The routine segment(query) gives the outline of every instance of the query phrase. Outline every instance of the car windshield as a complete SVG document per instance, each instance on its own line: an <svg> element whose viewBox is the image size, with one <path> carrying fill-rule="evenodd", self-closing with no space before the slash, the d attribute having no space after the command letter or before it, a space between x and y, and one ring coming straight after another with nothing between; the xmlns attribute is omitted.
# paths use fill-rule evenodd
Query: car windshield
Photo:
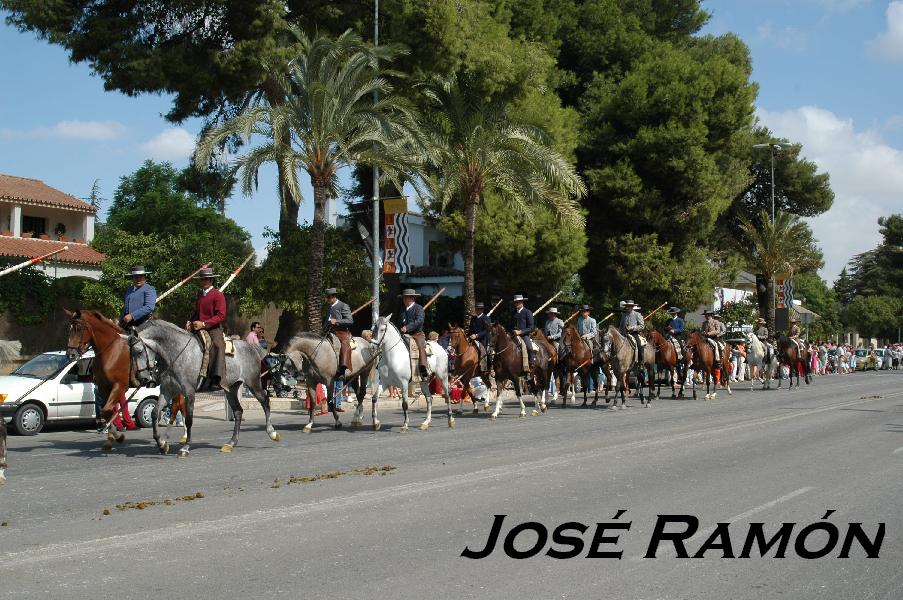
<svg viewBox="0 0 903 600"><path fill-rule="evenodd" d="M65 355L55 354L42 354L33 358L11 373L14 375L39 379L47 379L54 375L70 362Z"/></svg>
<svg viewBox="0 0 903 600"><path fill-rule="evenodd" d="M863 349L857 349L855 353L857 357L862 357L866 356L866 351Z"/></svg>

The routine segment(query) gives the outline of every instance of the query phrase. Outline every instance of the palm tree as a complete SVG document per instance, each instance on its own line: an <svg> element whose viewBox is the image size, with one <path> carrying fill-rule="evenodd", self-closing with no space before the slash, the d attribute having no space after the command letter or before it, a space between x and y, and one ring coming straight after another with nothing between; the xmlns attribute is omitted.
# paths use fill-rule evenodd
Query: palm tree
<svg viewBox="0 0 903 600"><path fill-rule="evenodd" d="M430 139L433 145L432 166L435 172L426 179L427 186L443 211L463 203L465 222L464 256L465 272L464 290L465 308L471 315L475 302L474 275L474 253L477 210L481 207L486 193L496 194L510 204L521 217L530 219L537 207L549 208L568 227L581 227L586 223L578 202L586 193L586 187L572 165L561 155L551 148L547 137L540 129L515 122L499 104L485 102L480 95L468 89L467 80L462 77L442 78L436 77L424 85L426 96L436 107L429 120Z"/></svg>
<svg viewBox="0 0 903 600"><path fill-rule="evenodd" d="M314 214L306 308L308 328L315 330L321 326L321 312L327 200L338 196L338 172L357 163L378 166L383 177L400 187L408 180L425 154L420 138L415 112L410 104L394 93L390 82L376 74L377 63L387 63L403 51L397 46L366 47L360 37L349 30L334 39L324 36L309 37L300 32L296 33L300 50L285 74L273 69L268 79L277 91L264 90L236 116L204 134L198 146L195 159L198 164L205 164L213 152L235 136L264 141L234 161L244 193L249 195L256 188L259 168L270 161L279 167L281 200L301 198L298 176L301 171L307 172L313 189Z"/></svg>
<svg viewBox="0 0 903 600"><path fill-rule="evenodd" d="M762 226L756 226L749 218L740 217L740 229L745 239L739 241L739 248L751 268L765 277L767 281L767 321L770 332L775 332L775 314L772 299L774 293L773 278L776 273L787 273L791 275L802 270L818 268L823 264L821 255L816 246L809 226L796 215L785 211L777 211L773 223L767 211L763 210L758 217Z"/></svg>

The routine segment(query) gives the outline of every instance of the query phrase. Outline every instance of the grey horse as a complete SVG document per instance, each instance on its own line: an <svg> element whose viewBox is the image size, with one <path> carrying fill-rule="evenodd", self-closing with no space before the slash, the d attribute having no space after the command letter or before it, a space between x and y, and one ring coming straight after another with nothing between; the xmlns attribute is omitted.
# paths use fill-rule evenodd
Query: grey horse
<svg viewBox="0 0 903 600"><path fill-rule="evenodd" d="M621 402L620 409L626 408L626 391L628 387L628 376L631 371L635 372L638 384L638 395L642 404L648 407L648 403L643 394L641 373L645 368L644 360L638 360L633 345L613 326L609 326L607 331L603 338L603 351L609 354L611 367L615 376L620 394ZM613 408L618 408L616 395Z"/></svg>
<svg viewBox="0 0 903 600"><path fill-rule="evenodd" d="M331 336L322 336L307 332L300 332L288 341L284 351L299 373L303 373L309 390L314 390L317 384L323 384L327 393L327 403L334 418L334 427L339 430L342 426L334 401L334 397L337 379L339 345L337 339ZM359 337L354 337L354 347L352 351L351 375L348 379L346 385L356 392L357 407L352 423L353 428L362 424L363 402L366 391L366 385L374 366L373 354L374 350L370 343ZM311 433L314 422L314 410L315 402L311 402L309 408L309 419L303 431L307 433ZM376 400L374 395L372 413L374 429L378 429L378 421L376 417Z"/></svg>
<svg viewBox="0 0 903 600"><path fill-rule="evenodd" d="M195 394L200 381L200 369L203 357L201 346L196 336L173 324L162 320L150 320L135 329L129 340L132 356L136 362L138 379L143 384L150 383L159 378L162 393L155 408L153 422L154 439L161 453L166 454L169 450L168 442L159 440L158 419L164 407L166 397L173 398L181 392L186 397L186 412L185 416L186 440L178 452L180 457L189 456ZM277 442L281 439L270 421L269 399L261 384L261 352L244 341L236 340L234 356L228 356L226 362L226 375L222 382L230 406L234 414L234 427L231 439L221 447L221 452L231 452L237 444L243 412L239 399L239 394L243 384L257 399L263 408L267 433L271 440Z"/></svg>

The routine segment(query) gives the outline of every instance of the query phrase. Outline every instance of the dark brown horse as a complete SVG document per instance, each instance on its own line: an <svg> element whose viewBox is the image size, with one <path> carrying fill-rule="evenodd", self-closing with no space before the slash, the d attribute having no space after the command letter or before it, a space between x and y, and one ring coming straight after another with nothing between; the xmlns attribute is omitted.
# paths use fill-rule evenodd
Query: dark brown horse
<svg viewBox="0 0 903 600"><path fill-rule="evenodd" d="M677 352L670 340L657 330L653 330L646 336L649 344L654 347L655 366L656 370L669 373L672 390L672 398L678 398L678 392L681 398L684 394L684 375L683 362L678 359ZM660 398L661 379L656 373L656 397Z"/></svg>
<svg viewBox="0 0 903 600"><path fill-rule="evenodd" d="M449 347L455 351L454 371L450 374L452 381L461 381L464 386L464 392L471 397L473 404L473 413L478 414L477 401L474 397L470 382L475 377L480 377L489 388L489 374L481 369L479 357L479 351L475 343L469 340L465 331L458 327L451 327L450 332L450 338ZM484 400L484 410L488 410L489 401L488 392Z"/></svg>
<svg viewBox="0 0 903 600"><path fill-rule="evenodd" d="M597 368L603 367L610 371L606 355L600 349L592 350L581 337L574 325L568 324L562 329L561 346L558 373L561 382L562 406L566 408L569 394L576 402L575 382L576 376L580 375L583 379L594 376ZM613 378L609 376L606 380L605 390L605 400L608 401L608 392L612 387ZM583 406L587 406L587 386L583 386ZM595 389L595 395L592 406L596 405L599 398L599 385Z"/></svg>
<svg viewBox="0 0 903 600"><path fill-rule="evenodd" d="M698 332L693 332L688 335L687 346L687 351L684 358L685 368L690 368L703 375L706 385L706 400L717 398L717 389L718 381L723 375L723 381L729 395L732 394L729 383L729 376L731 345L726 343L722 354L720 363L716 363L714 349L707 339ZM694 373L692 389L693 389L693 398L697 399L696 386L696 374Z"/></svg>
<svg viewBox="0 0 903 600"><path fill-rule="evenodd" d="M520 344L499 324L494 324L490 330L491 343L495 351L494 358L494 365L496 384L496 407L490 418L497 419L502 407L502 395L511 380L514 390L521 407L520 417L526 417L526 412L522 397L522 380L526 379L531 393L534 397L535 405L531 415L535 416L546 409L545 397L552 377L551 361L545 346L539 343L536 354L536 363L528 377L524 370Z"/></svg>
<svg viewBox="0 0 903 600"><path fill-rule="evenodd" d="M811 358L809 352L804 343L798 344L790 338L782 335L777 340L779 362L778 375L778 389L780 389L783 378L783 366L787 366L790 370L789 379L789 389L793 389L793 381L794 373L796 376L796 388L799 388L800 382L800 372L802 371L805 375L804 380L807 385L811 383L810 362Z"/></svg>
<svg viewBox="0 0 903 600"><path fill-rule="evenodd" d="M7 467L7 429L4 418L0 416L0 485L6 482L5 471Z"/></svg>

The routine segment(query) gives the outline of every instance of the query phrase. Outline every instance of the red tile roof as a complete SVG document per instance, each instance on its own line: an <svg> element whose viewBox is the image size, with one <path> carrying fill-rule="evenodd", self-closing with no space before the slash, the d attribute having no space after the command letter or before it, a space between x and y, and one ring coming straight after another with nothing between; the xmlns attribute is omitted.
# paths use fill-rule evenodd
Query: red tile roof
<svg viewBox="0 0 903 600"><path fill-rule="evenodd" d="M69 249L52 257L47 260L70 263L99 266L106 256L88 245L71 242L64 242L7 236L0 236L0 256L32 258L45 254L68 245Z"/></svg>
<svg viewBox="0 0 903 600"><path fill-rule="evenodd" d="M20 202L26 204L48 206L90 213L95 213L96 209L90 204L49 186L39 180L8 175L0 174L0 201Z"/></svg>

